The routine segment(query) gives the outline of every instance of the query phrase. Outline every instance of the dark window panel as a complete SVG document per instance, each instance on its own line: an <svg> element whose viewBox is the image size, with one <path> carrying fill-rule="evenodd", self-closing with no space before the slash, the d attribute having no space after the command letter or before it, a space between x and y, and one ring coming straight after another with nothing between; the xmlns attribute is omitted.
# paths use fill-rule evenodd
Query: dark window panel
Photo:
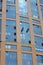
<svg viewBox="0 0 43 65"><path fill-rule="evenodd" d="M2 0L0 0L0 12L2 12Z"/></svg>
<svg viewBox="0 0 43 65"><path fill-rule="evenodd" d="M17 0L6 0L6 3L9 4L15 4L16 2L15 1Z"/></svg>
<svg viewBox="0 0 43 65"><path fill-rule="evenodd" d="M6 41L9 42L14 42L14 39L16 39L16 29L13 28L16 26L16 21L8 20L6 22Z"/></svg>
<svg viewBox="0 0 43 65"><path fill-rule="evenodd" d="M20 48L24 51L32 51L32 48L28 46L23 46Z"/></svg>
<svg viewBox="0 0 43 65"><path fill-rule="evenodd" d="M21 43L31 44L29 43L31 43L30 38L30 29L29 31L30 25L28 23L24 22L20 22L20 33Z"/></svg>
<svg viewBox="0 0 43 65"><path fill-rule="evenodd" d="M13 65L17 65L17 53L15 52L6 52L5 55L6 55L5 58L6 65L10 65L8 64Z"/></svg>
<svg viewBox="0 0 43 65"><path fill-rule="evenodd" d="M22 53L22 65L33 65L32 60L32 55L30 54Z"/></svg>
<svg viewBox="0 0 43 65"><path fill-rule="evenodd" d="M43 0L40 0L40 4L43 4Z"/></svg>
<svg viewBox="0 0 43 65"><path fill-rule="evenodd" d="M37 34L41 35L42 33L41 27L36 25L33 25L33 29L35 34Z"/></svg>
<svg viewBox="0 0 43 65"><path fill-rule="evenodd" d="M31 9L32 15L32 17L37 18L39 18L39 14L38 9L37 0L30 0Z"/></svg>
<svg viewBox="0 0 43 65"><path fill-rule="evenodd" d="M36 36L34 37L35 43L35 47L37 52L43 52L43 38Z"/></svg>
<svg viewBox="0 0 43 65"><path fill-rule="evenodd" d="M16 7L14 6L6 6L6 16L7 18L11 18L15 19L16 17Z"/></svg>
<svg viewBox="0 0 43 65"><path fill-rule="evenodd" d="M43 56L39 55L35 57L37 58L37 64L39 65L43 65Z"/></svg>
<svg viewBox="0 0 43 65"><path fill-rule="evenodd" d="M2 17L2 14L0 14L0 17Z"/></svg>

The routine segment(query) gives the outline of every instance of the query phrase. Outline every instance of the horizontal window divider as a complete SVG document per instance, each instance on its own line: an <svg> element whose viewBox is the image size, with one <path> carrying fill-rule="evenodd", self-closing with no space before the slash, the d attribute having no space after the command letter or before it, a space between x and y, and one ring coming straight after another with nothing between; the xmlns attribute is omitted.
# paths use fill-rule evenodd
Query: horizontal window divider
<svg viewBox="0 0 43 65"><path fill-rule="evenodd" d="M17 48L16 50L14 49L10 49L6 48L8 49L5 48L5 51L13 52L17 52Z"/></svg>
<svg viewBox="0 0 43 65"><path fill-rule="evenodd" d="M40 22L39 24L35 23L34 23L31 24L38 26L41 26Z"/></svg>
<svg viewBox="0 0 43 65"><path fill-rule="evenodd" d="M39 52L41 53L37 52L36 51L36 55L40 55L43 56L43 53Z"/></svg>
<svg viewBox="0 0 43 65"><path fill-rule="evenodd" d="M8 20L15 20L17 19L9 18L5 18Z"/></svg>
<svg viewBox="0 0 43 65"><path fill-rule="evenodd" d="M18 15L26 18L29 18L28 14L27 16L25 15L20 15L20 14Z"/></svg>
<svg viewBox="0 0 43 65"><path fill-rule="evenodd" d="M6 4L9 6L16 6L16 4Z"/></svg>
<svg viewBox="0 0 43 65"><path fill-rule="evenodd" d="M27 53L32 54L32 52L30 51L20 51L23 53Z"/></svg>
<svg viewBox="0 0 43 65"><path fill-rule="evenodd" d="M28 22L27 23L30 21L26 20L28 21L24 20L20 20L20 22L26 22L24 23Z"/></svg>
<svg viewBox="0 0 43 65"><path fill-rule="evenodd" d="M43 38L43 35L35 34L34 35L34 36L38 36Z"/></svg>
<svg viewBox="0 0 43 65"><path fill-rule="evenodd" d="M29 44L21 44L21 46L23 46L32 47L32 43L31 45Z"/></svg>

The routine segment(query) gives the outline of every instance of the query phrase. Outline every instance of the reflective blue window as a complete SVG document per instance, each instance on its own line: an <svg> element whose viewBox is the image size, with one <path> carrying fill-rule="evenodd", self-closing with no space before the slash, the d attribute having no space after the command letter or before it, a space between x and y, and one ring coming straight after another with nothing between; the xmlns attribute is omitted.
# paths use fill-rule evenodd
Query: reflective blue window
<svg viewBox="0 0 43 65"><path fill-rule="evenodd" d="M30 54L23 53L22 56L22 65L33 65L32 62L32 55Z"/></svg>
<svg viewBox="0 0 43 65"><path fill-rule="evenodd" d="M40 0L40 3L43 4L43 0Z"/></svg>
<svg viewBox="0 0 43 65"><path fill-rule="evenodd" d="M9 42L14 42L15 41L16 43L16 21L7 20L6 23L6 41Z"/></svg>
<svg viewBox="0 0 43 65"><path fill-rule="evenodd" d="M42 18L43 20L43 6L41 6L41 8Z"/></svg>
<svg viewBox="0 0 43 65"><path fill-rule="evenodd" d="M6 65L17 65L17 53L15 52L7 52L5 53L6 57Z"/></svg>
<svg viewBox="0 0 43 65"><path fill-rule="evenodd" d="M2 0L0 0L0 13L2 10Z"/></svg>
<svg viewBox="0 0 43 65"><path fill-rule="evenodd" d="M33 29L35 34L42 34L41 27L36 25L33 25Z"/></svg>
<svg viewBox="0 0 43 65"><path fill-rule="evenodd" d="M0 18L0 33L1 35L1 30L2 20Z"/></svg>
<svg viewBox="0 0 43 65"><path fill-rule="evenodd" d="M0 14L0 17L2 17L2 14Z"/></svg>
<svg viewBox="0 0 43 65"><path fill-rule="evenodd" d="M6 0L6 3L11 4L15 4L15 0Z"/></svg>
<svg viewBox="0 0 43 65"><path fill-rule="evenodd" d="M39 18L38 7L37 0L30 0L31 9L32 15L32 17L37 18Z"/></svg>
<svg viewBox="0 0 43 65"><path fill-rule="evenodd" d="M6 9L7 7L6 12L6 17L9 18L16 18L16 7L14 6L7 6Z"/></svg>
<svg viewBox="0 0 43 65"><path fill-rule="evenodd" d="M15 49L18 48L14 45L11 45L7 44L4 46L9 49Z"/></svg>
<svg viewBox="0 0 43 65"><path fill-rule="evenodd" d="M27 46L22 46L21 49L25 51L32 51L32 48Z"/></svg>
<svg viewBox="0 0 43 65"><path fill-rule="evenodd" d="M20 34L21 42L24 43L28 43L26 44L31 43L30 38L30 29L29 31L30 25L28 23L24 22L20 22Z"/></svg>
<svg viewBox="0 0 43 65"><path fill-rule="evenodd" d="M33 23L40 24L40 21L36 20L32 20Z"/></svg>
<svg viewBox="0 0 43 65"><path fill-rule="evenodd" d="M28 21L29 19L25 17L20 16L20 20Z"/></svg>
<svg viewBox="0 0 43 65"><path fill-rule="evenodd" d="M34 37L35 43L36 51L39 52L43 52L43 38L36 36Z"/></svg>
<svg viewBox="0 0 43 65"><path fill-rule="evenodd" d="M27 7L27 0L19 0L19 14L26 15L28 14Z"/></svg>
<svg viewBox="0 0 43 65"><path fill-rule="evenodd" d="M43 65L43 56L39 55L37 55L37 65Z"/></svg>

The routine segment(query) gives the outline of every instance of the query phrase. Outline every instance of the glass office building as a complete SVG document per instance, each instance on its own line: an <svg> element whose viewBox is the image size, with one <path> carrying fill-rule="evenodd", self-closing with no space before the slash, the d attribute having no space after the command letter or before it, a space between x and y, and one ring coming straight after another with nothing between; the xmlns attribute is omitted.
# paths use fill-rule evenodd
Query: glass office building
<svg viewBox="0 0 43 65"><path fill-rule="evenodd" d="M43 0L0 0L0 65L43 65Z"/></svg>

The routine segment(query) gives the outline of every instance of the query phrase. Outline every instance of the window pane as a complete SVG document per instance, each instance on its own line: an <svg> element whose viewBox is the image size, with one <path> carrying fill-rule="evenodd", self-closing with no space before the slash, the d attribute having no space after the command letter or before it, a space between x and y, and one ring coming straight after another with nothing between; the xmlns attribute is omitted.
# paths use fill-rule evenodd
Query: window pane
<svg viewBox="0 0 43 65"><path fill-rule="evenodd" d="M5 1L9 4L15 4L15 0L7 0Z"/></svg>
<svg viewBox="0 0 43 65"><path fill-rule="evenodd" d="M41 27L36 25L33 25L33 29L35 34L42 34Z"/></svg>
<svg viewBox="0 0 43 65"><path fill-rule="evenodd" d="M29 19L25 17L20 16L20 20L23 20L28 21Z"/></svg>
<svg viewBox="0 0 43 65"><path fill-rule="evenodd" d="M32 55L30 54L23 53L22 56L22 65L33 65L32 62Z"/></svg>
<svg viewBox="0 0 43 65"><path fill-rule="evenodd" d="M0 14L0 17L2 17L2 14Z"/></svg>
<svg viewBox="0 0 43 65"><path fill-rule="evenodd" d="M43 52L43 38L36 36L34 37L35 43L36 51L39 52Z"/></svg>
<svg viewBox="0 0 43 65"><path fill-rule="evenodd" d="M41 22L37 20L32 20L33 23L39 24Z"/></svg>
<svg viewBox="0 0 43 65"><path fill-rule="evenodd" d="M11 45L7 44L4 46L9 49L15 49L18 48L14 45Z"/></svg>
<svg viewBox="0 0 43 65"><path fill-rule="evenodd" d="M32 51L32 48L27 46L22 46L21 49L25 51Z"/></svg>
<svg viewBox="0 0 43 65"><path fill-rule="evenodd" d="M39 18L38 7L37 0L30 0L31 9L32 15L32 17L37 18Z"/></svg>
<svg viewBox="0 0 43 65"><path fill-rule="evenodd" d="M6 17L9 18L16 18L16 7L14 6L7 6L6 13Z"/></svg>
<svg viewBox="0 0 43 65"><path fill-rule="evenodd" d="M28 14L27 7L27 0L19 0L19 14L26 15Z"/></svg>
<svg viewBox="0 0 43 65"><path fill-rule="evenodd" d="M6 41L9 42L14 42L15 41L16 43L16 22L15 21L7 20L6 23Z"/></svg>
<svg viewBox="0 0 43 65"><path fill-rule="evenodd" d="M43 6L41 6L41 8L42 18L43 20Z"/></svg>
<svg viewBox="0 0 43 65"><path fill-rule="evenodd" d="M1 35L1 30L2 20L0 18L0 33Z"/></svg>
<svg viewBox="0 0 43 65"><path fill-rule="evenodd" d="M0 0L0 13L2 10L2 0Z"/></svg>
<svg viewBox="0 0 43 65"><path fill-rule="evenodd" d="M30 38L30 32L29 28L30 28L29 24L25 22L20 22L20 32L21 42L24 43L31 43Z"/></svg>
<svg viewBox="0 0 43 65"><path fill-rule="evenodd" d="M36 56L37 58L37 65L43 65L43 56L38 55Z"/></svg>
<svg viewBox="0 0 43 65"><path fill-rule="evenodd" d="M17 65L17 53L15 52L7 52L5 53L6 57L6 65Z"/></svg>
<svg viewBox="0 0 43 65"><path fill-rule="evenodd" d="M40 0L40 3L43 4L43 0Z"/></svg>

